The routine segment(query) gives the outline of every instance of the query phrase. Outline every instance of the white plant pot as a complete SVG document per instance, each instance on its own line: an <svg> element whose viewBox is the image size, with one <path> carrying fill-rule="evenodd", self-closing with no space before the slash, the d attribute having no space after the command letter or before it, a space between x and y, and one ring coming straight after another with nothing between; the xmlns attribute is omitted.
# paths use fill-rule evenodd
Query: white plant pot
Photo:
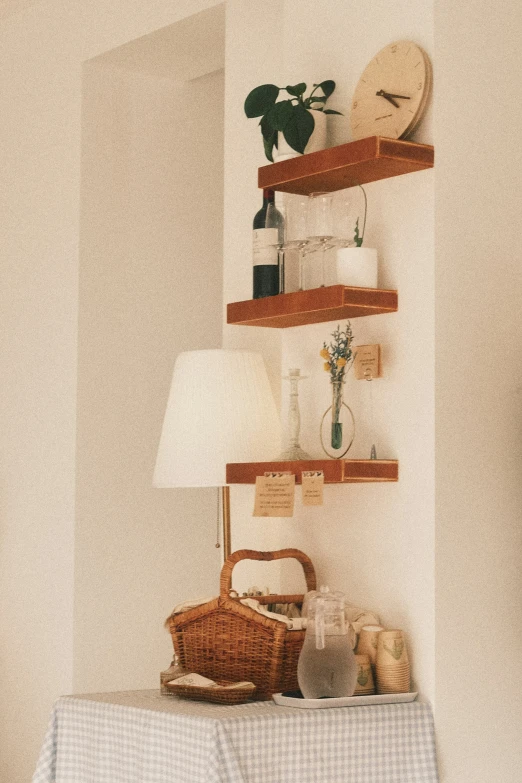
<svg viewBox="0 0 522 783"><path fill-rule="evenodd" d="M337 252L337 283L344 285L357 287L374 288L378 288L378 258L376 248L354 247L340 248Z"/></svg>
<svg viewBox="0 0 522 783"><path fill-rule="evenodd" d="M328 116L321 111L311 111L314 120L315 126L305 149L305 154L326 148L327 144L327 120ZM273 155L274 161L280 161L300 156L301 154L290 147L284 137L283 133L278 132L278 148L273 148Z"/></svg>

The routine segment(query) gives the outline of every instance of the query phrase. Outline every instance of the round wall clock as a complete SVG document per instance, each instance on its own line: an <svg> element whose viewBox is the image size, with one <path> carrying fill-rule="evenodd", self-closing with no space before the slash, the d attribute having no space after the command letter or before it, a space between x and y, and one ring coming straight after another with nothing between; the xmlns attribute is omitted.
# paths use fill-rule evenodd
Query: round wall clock
<svg viewBox="0 0 522 783"><path fill-rule="evenodd" d="M431 65L428 57L421 47L410 41L399 41L384 47L369 63L362 74L355 90L351 110L351 124L353 140L375 135L398 139L407 137L416 129L425 109L431 85Z"/></svg>

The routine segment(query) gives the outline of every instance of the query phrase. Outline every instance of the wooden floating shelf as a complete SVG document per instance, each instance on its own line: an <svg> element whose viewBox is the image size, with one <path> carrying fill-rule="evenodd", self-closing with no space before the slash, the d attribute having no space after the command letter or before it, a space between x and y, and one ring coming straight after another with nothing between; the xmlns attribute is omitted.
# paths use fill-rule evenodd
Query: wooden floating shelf
<svg viewBox="0 0 522 783"><path fill-rule="evenodd" d="M434 165L434 146L374 136L352 142L261 167L258 171L258 184L260 188L269 188L274 190L307 195L313 192L330 192L430 168Z"/></svg>
<svg viewBox="0 0 522 783"><path fill-rule="evenodd" d="M325 459L325 460L265 462L259 463L233 463L227 464L226 473L227 484L255 484L256 476L262 476L266 472L288 471L296 475L296 483L300 484L302 471L313 471L322 470L324 474L324 482L330 484L345 483L394 482L398 481L398 460L361 460Z"/></svg>
<svg viewBox="0 0 522 783"><path fill-rule="evenodd" d="M367 288L349 287L340 285L326 287L231 303L227 307L227 324L282 328L385 313L395 312L398 308L398 291Z"/></svg>

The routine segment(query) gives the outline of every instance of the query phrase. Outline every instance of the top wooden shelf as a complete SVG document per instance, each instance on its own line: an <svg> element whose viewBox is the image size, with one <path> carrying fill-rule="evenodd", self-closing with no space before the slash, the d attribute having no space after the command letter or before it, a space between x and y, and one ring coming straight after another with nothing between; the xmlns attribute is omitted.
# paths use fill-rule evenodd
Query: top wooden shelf
<svg viewBox="0 0 522 783"><path fill-rule="evenodd" d="M434 146L374 136L261 167L258 171L258 184L260 188L307 195L313 192L330 192L434 167Z"/></svg>

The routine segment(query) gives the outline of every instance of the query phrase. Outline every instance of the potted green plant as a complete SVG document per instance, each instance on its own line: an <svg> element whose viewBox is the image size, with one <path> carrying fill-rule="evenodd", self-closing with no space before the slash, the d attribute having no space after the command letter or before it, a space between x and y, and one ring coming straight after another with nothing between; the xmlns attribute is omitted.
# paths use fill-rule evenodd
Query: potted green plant
<svg viewBox="0 0 522 783"><path fill-rule="evenodd" d="M273 149L281 147L284 139L292 151L287 155L304 154L315 128L320 125L324 127L324 137L326 137L326 114L342 114L337 111L325 108L326 102L335 90L335 81L326 80L314 86L308 97L304 97L307 87L306 82L279 88L273 84L265 84L255 88L248 94L244 106L245 113L248 118L260 118L260 124L266 157L273 163ZM277 100L282 89L291 97L281 100ZM321 94L315 94L320 90Z"/></svg>
<svg viewBox="0 0 522 783"><path fill-rule="evenodd" d="M367 196L363 187L358 185L363 197L362 225L359 216L350 225L350 202L349 197L341 201L341 207L343 219L341 224L347 224L343 236L336 244L338 245L336 265L337 269L337 282L344 285L356 287L378 288L378 257L376 248L362 247L365 233L367 212ZM350 233L353 232L353 239Z"/></svg>

